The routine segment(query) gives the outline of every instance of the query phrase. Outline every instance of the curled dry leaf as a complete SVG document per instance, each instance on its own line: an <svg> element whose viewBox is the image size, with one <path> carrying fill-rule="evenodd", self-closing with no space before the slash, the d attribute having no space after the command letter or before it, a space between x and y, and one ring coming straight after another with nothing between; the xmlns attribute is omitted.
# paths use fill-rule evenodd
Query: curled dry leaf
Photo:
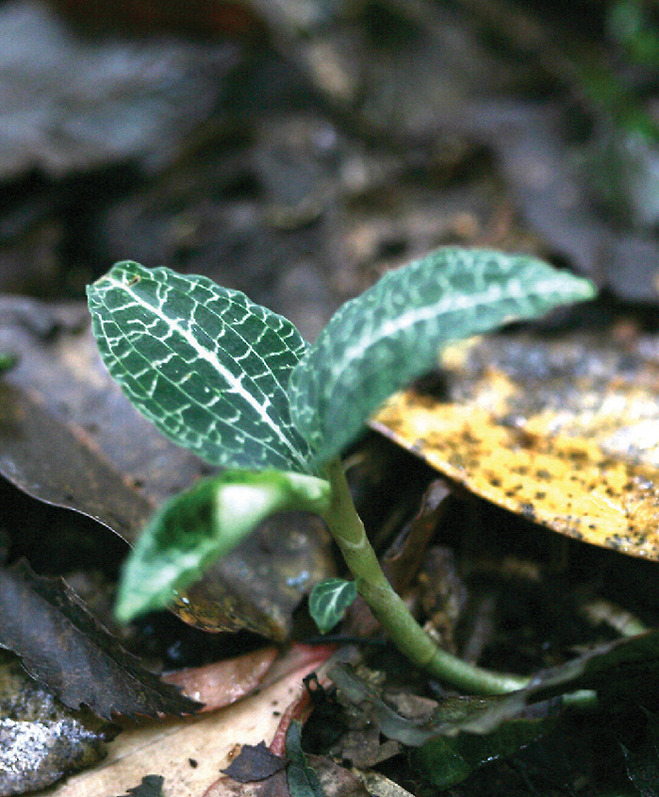
<svg viewBox="0 0 659 797"><path fill-rule="evenodd" d="M163 681L181 688L182 692L193 700L203 703L203 711L215 710L228 705L245 696L256 689L278 655L278 649L272 646L201 667L185 669L163 675Z"/></svg>
<svg viewBox="0 0 659 797"><path fill-rule="evenodd" d="M632 346L585 336L542 342L523 336L490 338L446 357L448 391L441 399L411 391L394 396L377 415L371 425L477 495L561 533L631 555L659 561L659 341L642 337Z"/></svg>

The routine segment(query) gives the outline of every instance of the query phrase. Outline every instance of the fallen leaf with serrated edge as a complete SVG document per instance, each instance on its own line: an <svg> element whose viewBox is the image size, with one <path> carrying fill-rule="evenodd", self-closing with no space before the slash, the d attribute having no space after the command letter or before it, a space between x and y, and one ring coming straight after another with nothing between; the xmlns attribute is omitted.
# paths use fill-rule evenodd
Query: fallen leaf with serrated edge
<svg viewBox="0 0 659 797"><path fill-rule="evenodd" d="M213 784L218 780L219 770L226 768L244 744L256 744L262 740L268 743L275 736L287 707L298 702L308 692L302 679L311 671L316 670L329 655L328 646L306 647L296 646L274 664L258 691L220 710L180 720L145 722L127 728L113 741L108 744L108 756L99 766L70 777L61 785L36 793L33 797L104 797L121 793L136 785L145 774L156 772L164 777L165 794L179 797L199 797L203 794L226 794L215 789Z"/></svg>
<svg viewBox="0 0 659 797"><path fill-rule="evenodd" d="M393 396L376 415L370 425L477 495L533 521L574 538L646 559L659 560L659 373L651 345L634 348L586 339L540 343L527 338L503 338L486 339L456 356L448 369L449 401L409 391Z"/></svg>
<svg viewBox="0 0 659 797"><path fill-rule="evenodd" d="M167 684L141 666L138 659L126 651L115 637L109 633L61 579L38 576L22 561L9 568L0 568L0 607L2 618L0 629L0 645L17 654L28 673L71 708L78 709L83 703L104 719L116 713L129 717L192 714L199 708L199 704L181 694L176 686Z"/></svg>

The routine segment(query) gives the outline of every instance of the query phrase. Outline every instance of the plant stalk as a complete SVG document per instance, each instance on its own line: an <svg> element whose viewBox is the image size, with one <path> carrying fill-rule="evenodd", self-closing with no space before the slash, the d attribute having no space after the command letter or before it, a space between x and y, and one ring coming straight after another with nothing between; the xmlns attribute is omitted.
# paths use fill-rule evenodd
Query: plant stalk
<svg viewBox="0 0 659 797"><path fill-rule="evenodd" d="M529 679L521 676L490 671L471 664L439 648L414 618L405 604L392 587L384 574L358 515L351 496L341 461L336 458L327 464L325 472L332 486L332 500L329 508L322 515L356 582L357 589L392 641L406 657L438 679L460 690L485 695L505 694L528 686Z"/></svg>

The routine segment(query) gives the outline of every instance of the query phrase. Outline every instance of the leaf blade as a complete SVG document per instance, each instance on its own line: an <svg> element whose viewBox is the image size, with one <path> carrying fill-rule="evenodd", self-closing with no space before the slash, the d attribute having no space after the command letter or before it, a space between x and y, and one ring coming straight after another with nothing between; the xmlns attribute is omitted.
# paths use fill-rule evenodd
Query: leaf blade
<svg viewBox="0 0 659 797"><path fill-rule="evenodd" d="M314 620L320 632L324 634L332 629L343 617L347 609L353 602L358 594L355 582L339 578L327 578L315 585L309 597L309 613Z"/></svg>
<svg viewBox="0 0 659 797"><path fill-rule="evenodd" d="M136 658L126 651L115 637L101 625L63 580L36 575L23 561L8 568L0 567L0 612L3 619L0 629L0 646L11 650L19 656L30 675L43 684L67 706L77 709L84 703L102 717L109 718L114 713L130 717L193 713L200 705L181 694L176 687L167 684L141 666Z"/></svg>
<svg viewBox="0 0 659 797"><path fill-rule="evenodd" d="M143 531L123 570L118 590L115 615L122 622L127 622L138 614L148 610L164 607L173 600L176 591L189 586L213 562L230 551L262 520L274 512L300 509L319 512L327 507L330 497L330 483L312 476L271 470L257 472L232 470L198 483L191 489L175 496L158 510Z"/></svg>
<svg viewBox="0 0 659 797"><path fill-rule="evenodd" d="M370 289L341 307L292 372L288 390L293 421L301 434L312 446L316 463L324 463L340 452L357 434L368 417L387 397L435 365L439 348L453 341L489 330L508 321L534 318L560 304L585 300L594 296L594 287L586 280L561 272L532 257L509 255L488 250L469 250L446 247L386 275Z"/></svg>
<svg viewBox="0 0 659 797"><path fill-rule="evenodd" d="M107 274L88 287L88 300L92 318L92 326L103 360L133 404L171 440L191 450L213 464L227 467L264 468L273 467L309 473L309 449L291 422L285 386L292 370L308 346L292 323L249 300L243 293L220 287L206 277L181 275L165 268L148 269L128 260L116 264Z"/></svg>

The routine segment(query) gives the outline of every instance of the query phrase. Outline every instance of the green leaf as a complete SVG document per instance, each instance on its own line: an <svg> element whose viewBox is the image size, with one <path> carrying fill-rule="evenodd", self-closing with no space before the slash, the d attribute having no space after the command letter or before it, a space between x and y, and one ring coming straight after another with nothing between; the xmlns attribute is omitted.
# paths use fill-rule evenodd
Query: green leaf
<svg viewBox="0 0 659 797"><path fill-rule="evenodd" d="M4 371L9 369L15 365L18 359L16 355L0 353L0 372Z"/></svg>
<svg viewBox="0 0 659 797"><path fill-rule="evenodd" d="M301 747L301 723L295 719L290 725L286 737L286 753L290 760L287 769L287 783L291 797L324 797L325 793L317 774L307 761L307 757Z"/></svg>
<svg viewBox="0 0 659 797"><path fill-rule="evenodd" d="M354 581L349 581L339 578L328 578L315 585L309 597L309 613L316 623L320 632L324 634L333 628L343 617L347 609L353 602L357 595L357 589Z"/></svg>
<svg viewBox="0 0 659 797"><path fill-rule="evenodd" d="M316 463L324 463L336 455L357 436L365 421L387 397L436 364L439 349L450 342L490 330L511 320L535 318L558 305L592 298L596 290L589 281L558 270L532 257L511 255L494 251L444 248L385 276L369 290L341 307L293 371L289 386L292 418L301 434L312 446Z"/></svg>
<svg viewBox="0 0 659 797"><path fill-rule="evenodd" d="M486 736L464 732L452 737L436 736L414 751L412 755L413 764L439 789L446 789L466 779L477 769L490 762L508 758L548 733L556 724L556 717L544 718L512 719L505 722Z"/></svg>
<svg viewBox="0 0 659 797"><path fill-rule="evenodd" d="M165 606L173 600L176 590L183 589L197 579L208 566L235 547L259 522L274 512L289 510L325 511L329 503L330 487L327 481L312 476L278 471L226 471L219 475L200 482L191 489L175 496L160 508L143 531L122 572L115 610L116 618L125 623L140 613Z"/></svg>
<svg viewBox="0 0 659 797"><path fill-rule="evenodd" d="M276 468L311 473L309 448L291 423L286 387L292 369L308 347L294 326L284 318L250 301L243 293L220 287L206 277L180 275L166 268L149 269L129 261L119 263L87 289L92 325L103 360L133 404L167 437L216 465L256 469Z"/></svg>

